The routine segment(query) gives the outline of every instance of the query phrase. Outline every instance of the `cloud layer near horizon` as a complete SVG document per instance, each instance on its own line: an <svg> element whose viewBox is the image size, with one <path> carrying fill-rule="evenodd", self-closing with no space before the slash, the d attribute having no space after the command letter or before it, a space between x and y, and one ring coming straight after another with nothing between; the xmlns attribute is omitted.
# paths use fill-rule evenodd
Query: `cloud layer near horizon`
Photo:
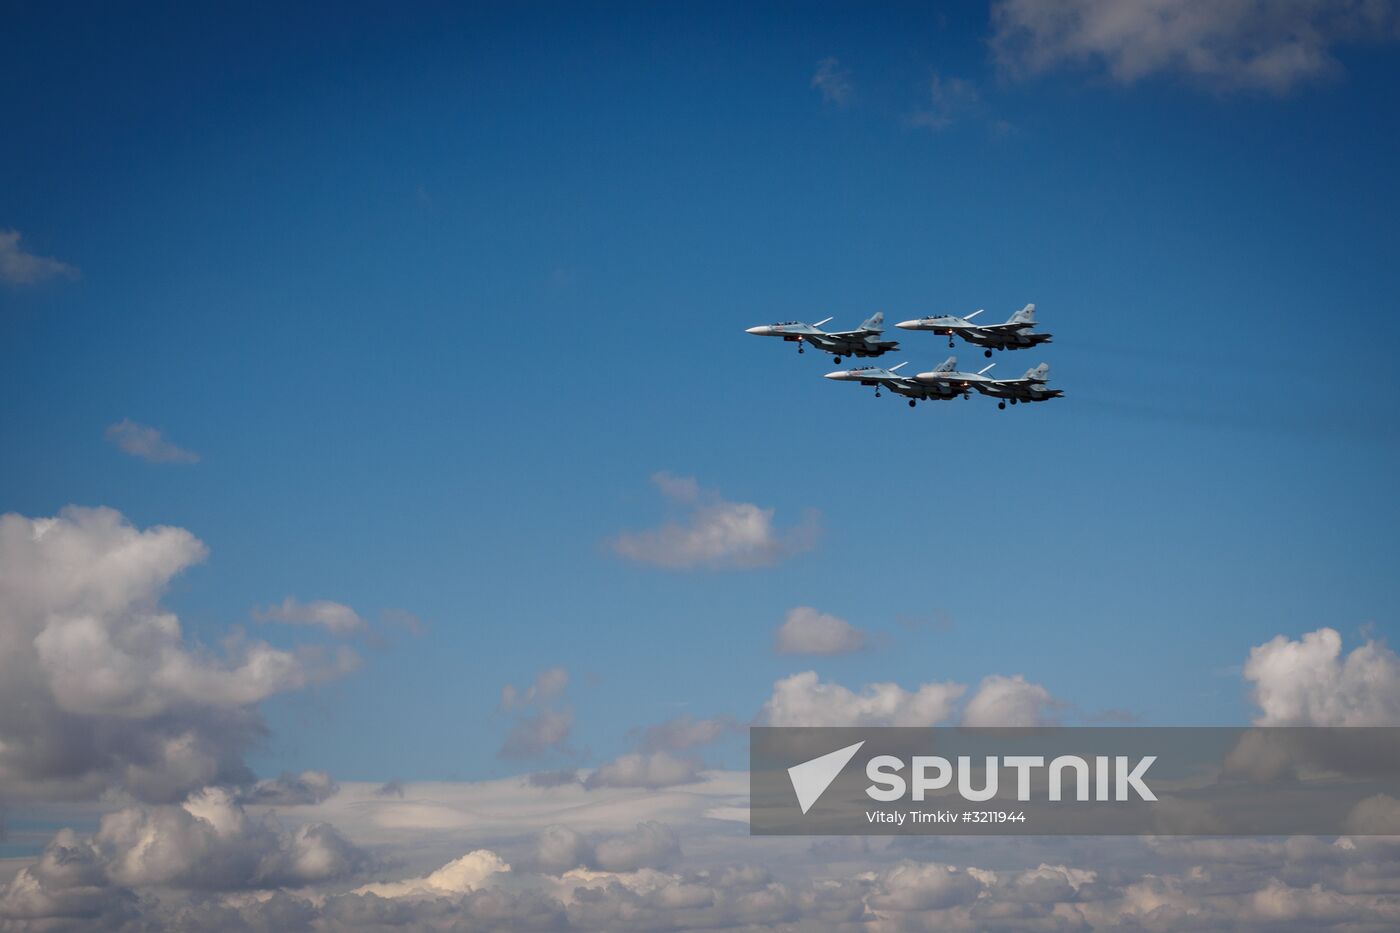
<svg viewBox="0 0 1400 933"><path fill-rule="evenodd" d="M193 651L159 600L170 580L207 554L199 540L180 528L135 528L109 509L67 509L55 518L0 517L0 791L5 800L134 794L148 803L113 803L90 835L61 830L41 855L0 886L0 929L571 929L938 930L1387 928L1400 922L1400 846L1388 838L1205 839L811 840L747 836L745 774L705 770L689 753L735 729L726 717L680 717L633 731L638 750L560 781L506 780L454 784L345 784L315 770L254 782L240 756L261 727L257 702L345 669L335 656L315 658L234 637L219 657ZM1263 724L1395 724L1400 721L1400 656L1370 639L1348 651L1336 630L1322 628L1295 638L1280 636L1250 649L1243 671ZM778 724L1033 724L1054 721L1065 704L1021 675L990 674L975 686L932 680L909 688L883 682L852 689L808 671L777 680L757 719ZM500 710L524 718L560 709L570 677L563 668L547 668L525 686L501 691ZM1384 807L1358 818L1390 819Z"/></svg>

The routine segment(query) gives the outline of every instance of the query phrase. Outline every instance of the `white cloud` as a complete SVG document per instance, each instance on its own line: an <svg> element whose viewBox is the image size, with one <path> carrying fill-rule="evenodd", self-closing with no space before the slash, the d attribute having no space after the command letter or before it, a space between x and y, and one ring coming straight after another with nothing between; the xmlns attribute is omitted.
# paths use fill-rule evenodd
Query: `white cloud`
<svg viewBox="0 0 1400 933"><path fill-rule="evenodd" d="M601 787L630 788L659 788L692 783L699 779L701 768L699 761L675 756L665 751L626 754L595 769L584 781L584 786L589 789Z"/></svg>
<svg viewBox="0 0 1400 933"><path fill-rule="evenodd" d="M1126 85L1156 74L1181 75L1219 90L1254 89L1283 94L1297 85L1338 70L1333 48L1344 43L1393 40L1400 36L1400 12L1392 0L1136 0L1128 4L1114 0L997 0L992 9L994 55L1003 67L1015 73L1039 73L1064 64L1104 68L1113 79Z"/></svg>
<svg viewBox="0 0 1400 933"><path fill-rule="evenodd" d="M773 726L930 726L951 721L957 714L967 686L954 682L929 682L910 692L894 683L867 684L857 693L837 683L822 683L815 672L807 671L778 680L759 714L760 721ZM992 675L983 679L976 692L961 707L961 724L969 726L1015 726L1053 723L1055 713L1065 705L1040 685L1028 682L1021 676Z"/></svg>
<svg viewBox="0 0 1400 933"><path fill-rule="evenodd" d="M288 832L269 819L254 818L224 789L210 788L191 796L183 805L125 808L104 816L96 833L88 838L68 830L59 831L36 862L21 869L7 885L0 885L0 929L48 929L62 920L76 929L117 929L156 907L151 899L138 896L137 891L239 892L324 884L348 877L370 865L370 857L327 823L307 822ZM141 926L178 928L179 924L149 916Z"/></svg>
<svg viewBox="0 0 1400 933"><path fill-rule="evenodd" d="M262 729L255 707L262 700L352 670L359 659L351 652L286 651L233 634L225 639L221 655L186 644L178 618L159 607L160 598L172 577L206 557L206 547L186 530L170 527L134 528L113 510L69 507L56 518L31 519L15 514L0 515L0 798L92 796L116 785L145 800L168 801L210 783L247 783L251 778L240 756Z"/></svg>
<svg viewBox="0 0 1400 933"><path fill-rule="evenodd" d="M105 816L92 840L112 881L130 887L157 886L221 890L285 886L301 886L346 877L367 864L367 856L326 823L304 823L292 832L283 831L273 820L256 818L246 812L229 791L221 788L208 788L191 796L180 806L130 807Z"/></svg>
<svg viewBox="0 0 1400 933"><path fill-rule="evenodd" d="M965 689L965 685L949 682L923 684L913 691L908 691L893 683L867 684L858 694L839 684L821 682L815 672L808 671L792 675L775 683L772 694L764 705L760 719L773 726L928 726L948 720Z"/></svg>
<svg viewBox="0 0 1400 933"><path fill-rule="evenodd" d="M820 61L809 85L820 92L824 103L840 107L848 106L856 99L850 71L842 66L837 58L829 57Z"/></svg>
<svg viewBox="0 0 1400 933"><path fill-rule="evenodd" d="M384 883L372 883L356 889L355 894L372 894L386 898L439 897L464 894L479 889L496 880L497 875L510 872L512 867L491 850L479 849L454 860L425 876Z"/></svg>
<svg viewBox="0 0 1400 933"><path fill-rule="evenodd" d="M327 600L317 600L306 603L301 602L292 596L287 596L280 605L254 609L252 615L256 621L320 627L336 635L345 636L365 631L369 626L350 606Z"/></svg>
<svg viewBox="0 0 1400 933"><path fill-rule="evenodd" d="M731 502L701 490L693 478L657 473L651 479L667 498L690 509L685 521L668 523L653 529L619 534L611 543L618 554L629 559L672 569L707 568L747 568L768 566L810 549L815 545L819 530L815 513L810 513L801 523L785 530L774 526L774 510L749 503Z"/></svg>
<svg viewBox="0 0 1400 933"><path fill-rule="evenodd" d="M976 692L965 705L961 723L966 726L1029 726L1053 724L1056 720L1056 712L1062 705L1041 685L1027 682L1022 675L991 675L983 679Z"/></svg>
<svg viewBox="0 0 1400 933"><path fill-rule="evenodd" d="M52 258L38 256L28 252L20 245L21 235L17 230L0 230L0 281L12 285L34 285L56 278L77 278L80 272L74 266Z"/></svg>
<svg viewBox="0 0 1400 933"><path fill-rule="evenodd" d="M1400 726L1400 656L1382 643L1370 639L1343 657L1341 637L1334 629L1323 627L1295 641L1282 635L1251 649L1243 670L1244 679L1252 684L1252 699L1261 711L1254 721L1258 725Z"/></svg>
<svg viewBox="0 0 1400 933"><path fill-rule="evenodd" d="M129 455L154 463L174 463L191 464L199 462L200 458L198 454L180 447L164 438L158 429L127 419L123 419L105 428L105 435L107 440Z"/></svg>
<svg viewBox="0 0 1400 933"><path fill-rule="evenodd" d="M775 649L779 654L796 654L833 655L850 653L863 649L866 644L866 636L864 632L838 617L805 606L794 608L787 613L785 620L775 633Z"/></svg>

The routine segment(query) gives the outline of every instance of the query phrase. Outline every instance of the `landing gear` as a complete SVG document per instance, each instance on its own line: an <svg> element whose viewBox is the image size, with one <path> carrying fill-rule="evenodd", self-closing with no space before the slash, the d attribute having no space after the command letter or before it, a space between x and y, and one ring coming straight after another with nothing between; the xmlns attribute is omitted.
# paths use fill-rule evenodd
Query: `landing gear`
<svg viewBox="0 0 1400 933"><path fill-rule="evenodd" d="M879 389L877 388L874 394L875 394L876 399L877 398L881 397L881 393Z"/></svg>
<svg viewBox="0 0 1400 933"><path fill-rule="evenodd" d="M1017 404L1017 399L1014 398L1010 400L1011 404L1013 405Z"/></svg>
<svg viewBox="0 0 1400 933"><path fill-rule="evenodd" d="M988 358L992 357L993 354L991 349L986 349L988 350L984 350L984 356Z"/></svg>
<svg viewBox="0 0 1400 933"><path fill-rule="evenodd" d="M998 409L1003 411L1006 407L1006 402L1001 400L998 404Z"/></svg>
<svg viewBox="0 0 1400 933"><path fill-rule="evenodd" d="M838 365L842 362L842 358L839 356L833 356L833 364Z"/></svg>
<svg viewBox="0 0 1400 933"><path fill-rule="evenodd" d="M913 408L916 407L916 400L912 399L911 398L908 402L909 407Z"/></svg>
<svg viewBox="0 0 1400 933"><path fill-rule="evenodd" d="M950 335L948 343L948 347L952 350L955 346L955 342L951 335Z"/></svg>

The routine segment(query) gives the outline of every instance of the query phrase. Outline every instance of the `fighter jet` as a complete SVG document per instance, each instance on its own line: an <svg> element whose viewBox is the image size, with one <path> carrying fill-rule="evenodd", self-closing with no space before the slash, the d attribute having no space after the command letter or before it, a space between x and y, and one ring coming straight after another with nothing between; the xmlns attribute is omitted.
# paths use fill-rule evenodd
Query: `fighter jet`
<svg viewBox="0 0 1400 933"><path fill-rule="evenodd" d="M974 383L973 387L983 394L1000 399L997 409L1005 409L1008 399L1013 406L1019 402L1037 402L1063 396L1063 391L1046 388L1049 365L1042 363L1028 371L1021 378L1003 380L989 379Z"/></svg>
<svg viewBox="0 0 1400 933"><path fill-rule="evenodd" d="M883 312L877 312L865 321L855 330L840 332L824 332L821 327L833 318L828 318L814 324L792 321L746 328L746 332L753 335L781 337L784 341L797 342L799 354L804 352L804 343L809 343L819 350L833 354L835 363L840 364L842 356L861 357L877 357L898 347L898 341L881 341L877 339L883 332Z"/></svg>
<svg viewBox="0 0 1400 933"><path fill-rule="evenodd" d="M937 397L949 398L961 394L965 398L970 398L970 390L993 380L985 375L995 364L990 364L974 374L956 370L956 357L951 356L932 371L918 373L914 378L932 393L937 393Z"/></svg>
<svg viewBox="0 0 1400 933"><path fill-rule="evenodd" d="M950 358L934 370L913 377L897 375L897 371L908 363L901 363L888 369L873 366L846 370L840 370L825 374L825 378L840 381L849 381L876 388L875 394L878 398L882 387L909 399L909 407L915 407L918 400L932 400L951 399L960 394L969 399L969 387L984 379L982 374L959 373L954 370L956 358Z"/></svg>
<svg viewBox="0 0 1400 933"><path fill-rule="evenodd" d="M949 336L949 348L954 346L954 334L972 344L985 347L984 356L991 357L993 349L1003 350L1034 346L1051 341L1052 334L1033 333L1035 304L1028 304L1002 324L974 324L971 319L984 312L979 310L965 317L949 315L927 317L901 322L896 325L899 329L928 331Z"/></svg>

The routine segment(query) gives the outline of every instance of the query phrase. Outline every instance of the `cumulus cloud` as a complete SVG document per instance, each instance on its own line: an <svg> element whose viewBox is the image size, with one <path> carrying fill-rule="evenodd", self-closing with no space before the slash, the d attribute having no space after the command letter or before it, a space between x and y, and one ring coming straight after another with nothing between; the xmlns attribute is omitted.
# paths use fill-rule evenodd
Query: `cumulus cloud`
<svg viewBox="0 0 1400 933"><path fill-rule="evenodd" d="M952 681L926 683L911 691L892 683L866 684L858 693L838 683L823 683L814 671L806 671L779 680L759 713L758 721L774 726L932 726L959 718L963 726L1020 726L1053 724L1066 704L1052 696L1044 686L1026 681L1022 675L992 675L985 678L964 704L967 686Z"/></svg>
<svg viewBox="0 0 1400 933"><path fill-rule="evenodd" d="M819 62L817 68L810 81L810 86L819 91L824 103L840 107L849 106L855 99L855 92L849 69L844 68L836 57L827 57Z"/></svg>
<svg viewBox="0 0 1400 933"><path fill-rule="evenodd" d="M363 632L368 628L367 622L349 606L328 600L317 600L304 603L291 596L286 596L281 604L253 610L252 615L256 621L320 627L336 635L345 636Z"/></svg>
<svg viewBox="0 0 1400 933"><path fill-rule="evenodd" d="M1283 94L1301 83L1333 73L1339 68L1333 50L1343 44L1370 41L1392 41L1400 36L1400 10L1392 0L1142 0L1126 4L1111 0L997 0L992 7L993 48L998 64L1013 74L1036 74L1065 64L1104 70L1114 80L1127 85L1152 75L1178 75L1220 90L1251 89Z"/></svg>
<svg viewBox="0 0 1400 933"><path fill-rule="evenodd" d="M111 880L129 887L155 886L217 890L309 885L345 877L368 865L368 857L327 823L307 823L288 833L270 819L258 819L248 814L227 789L212 787L191 796L180 806L132 807L105 816L93 841Z"/></svg>
<svg viewBox="0 0 1400 933"><path fill-rule="evenodd" d="M183 448L165 439L158 429L125 418L108 426L105 431L106 439L125 453L152 463L170 463L191 464L199 462L200 458L198 454Z"/></svg>
<svg viewBox="0 0 1400 933"><path fill-rule="evenodd" d="M806 671L777 681L760 715L761 720L771 726L928 726L948 720L967 687L953 682L924 684L909 692L894 683L878 683L866 685L859 694L837 683L822 683L814 671Z"/></svg>
<svg viewBox="0 0 1400 933"><path fill-rule="evenodd" d="M55 518L30 519L13 513L0 516L0 797L83 797L117 786L144 800L166 803L210 783L247 784L252 781L241 754L264 730L255 706L264 699L352 670L358 661L352 652L287 651L231 634L219 654L186 644L178 618L161 608L159 600L172 577L206 557L206 547L186 530L170 527L134 528L112 509L67 508Z"/></svg>
<svg viewBox="0 0 1400 933"><path fill-rule="evenodd" d="M77 278L80 272L74 266L56 259L38 256L27 251L20 245L21 235L17 230L0 230L0 282L16 286L35 285L57 278Z"/></svg>
<svg viewBox="0 0 1400 933"><path fill-rule="evenodd" d="M1251 649L1243 671L1244 680L1252 684L1252 699L1261 712L1254 720L1256 725L1379 726L1400 725L1400 656L1381 642L1368 640L1343 657L1341 636L1333 629L1324 627L1293 640L1282 635Z"/></svg>
<svg viewBox="0 0 1400 933"><path fill-rule="evenodd" d="M590 789L604 787L627 788L660 788L691 783L698 781L702 767L701 763L694 759L677 757L666 751L628 753L592 771L584 781L584 786Z"/></svg>
<svg viewBox="0 0 1400 933"><path fill-rule="evenodd" d="M821 612L813 608L804 606L791 609L775 633L775 649L780 654L838 655L858 651L865 647L867 641L865 633L839 617Z"/></svg>
<svg viewBox="0 0 1400 933"><path fill-rule="evenodd" d="M786 529L778 528L774 522L775 510L750 503L730 502L700 488L693 478L663 473L653 474L652 481L667 499L690 510L684 521L671 522L653 529L619 534L611 543L616 552L627 559L672 569L708 568L713 569L751 568L772 565L813 547L820 532L815 512L798 524Z"/></svg>
<svg viewBox="0 0 1400 933"><path fill-rule="evenodd" d="M652 820L638 823L634 829L628 832L590 838L569 827L556 824L545 828L538 837L535 854L535 863L541 870L558 873L582 867L612 872L629 872L644 868L664 867L681 855L679 839L675 831L664 823Z"/></svg>
<svg viewBox="0 0 1400 933"><path fill-rule="evenodd" d="M1021 674L1012 676L991 675L983 679L974 695L967 702L962 713L962 724L966 726L1033 726L1054 724L1057 712L1062 705L1041 685L1027 682Z"/></svg>
<svg viewBox="0 0 1400 933"><path fill-rule="evenodd" d="M365 885L355 890L356 894L372 894L384 898L409 898L440 897L464 894L481 888L494 881L496 875L510 872L512 867L492 851L480 848L452 861L426 876L406 879L395 882L378 882Z"/></svg>
<svg viewBox="0 0 1400 933"><path fill-rule="evenodd" d="M58 833L35 863L24 868L0 891L0 928L10 919L24 929L23 921L64 921L85 928L114 929L150 907L137 892L152 888L203 892L252 890L285 887L299 888L338 880L362 871L371 863L368 856L327 823L306 823L288 832L269 819L254 819L225 788L210 788L191 796L183 805L130 807L105 815L95 835L85 838L67 829Z"/></svg>

